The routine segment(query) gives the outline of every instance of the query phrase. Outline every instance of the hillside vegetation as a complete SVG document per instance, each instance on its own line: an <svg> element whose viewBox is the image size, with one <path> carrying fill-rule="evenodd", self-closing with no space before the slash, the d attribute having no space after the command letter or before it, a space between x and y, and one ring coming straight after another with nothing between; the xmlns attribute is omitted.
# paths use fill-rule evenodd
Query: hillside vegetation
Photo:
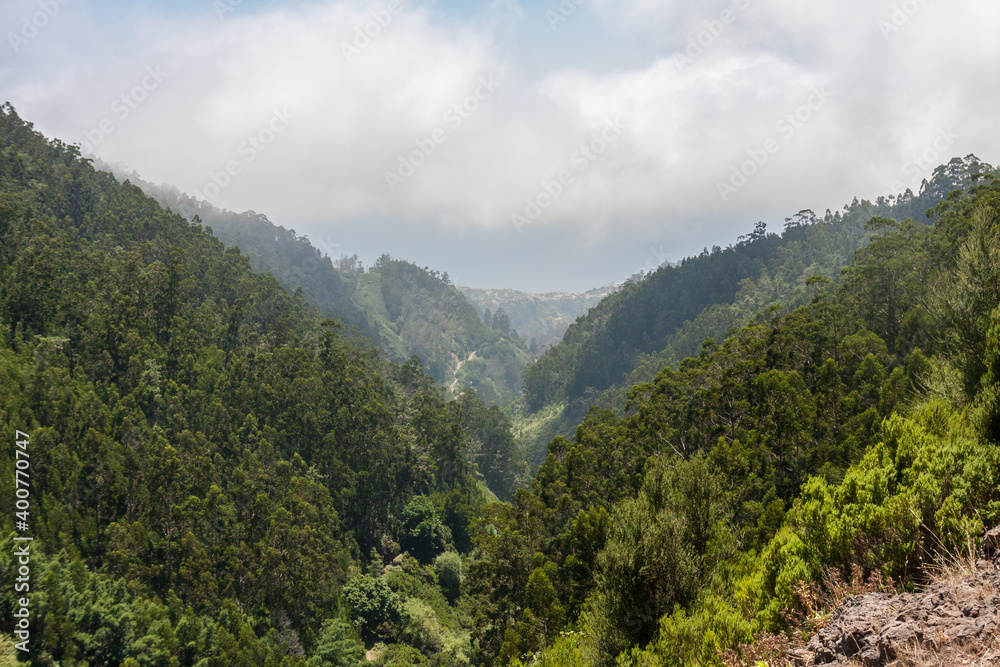
<svg viewBox="0 0 1000 667"><path fill-rule="evenodd" d="M873 572L906 588L927 580L937 557L956 552L1000 518L1000 182L989 175L965 194L955 190L930 213L931 224L871 217L862 229L873 237L854 255L837 290L812 281L809 302L784 315L777 310L717 343L708 340L697 354L629 391L625 417L595 407L570 440L555 437L529 491L518 491L511 505L487 508L492 531L476 542L484 558L473 566L473 587L487 598L475 633L482 665L577 665L662 666L721 665L723 653L791 628L796 614L807 609L800 592L860 573L863 580Z"/></svg>
<svg viewBox="0 0 1000 667"><path fill-rule="evenodd" d="M563 415L543 433L548 437L571 434L592 403L621 411L629 386L649 381L665 366L678 367L683 359L697 355L706 338L719 342L732 330L808 304L819 289L830 291L843 284L842 270L849 264L854 252L866 244L871 234L865 224L874 216L927 223L926 212L956 189L970 187L980 175L996 171L972 155L938 167L930 180L924 182L918 196L910 191L873 202L855 200L837 213L828 212L821 218L807 209L787 219L781 234L769 232L763 222L728 248L714 247L672 266L664 266L637 281L630 281L571 325L561 341L525 370L521 423L532 423L532 414L546 406L556 406ZM526 440L530 460L538 466L545 441Z"/></svg>
<svg viewBox="0 0 1000 667"><path fill-rule="evenodd" d="M468 665L471 613L460 580L475 521L489 499L510 498L525 468L505 417L467 391L451 401L414 360L397 365L372 348L358 348L296 292L290 295L272 276L255 273L240 251L226 247L203 226L166 211L135 187L96 170L72 147L43 138L8 105L0 112L0 427L9 446L0 449L0 494L15 497L15 429L30 434L30 510L23 516L31 542L31 660L34 665L359 665L367 645L382 640L386 657L436 651L439 665ZM4 515L0 615L4 633L15 626L14 553L14 515ZM397 556L398 572L387 582L379 574Z"/></svg>
<svg viewBox="0 0 1000 667"><path fill-rule="evenodd" d="M386 352L393 361L402 362L415 354L437 383L460 390L473 387L487 403L509 404L522 387L522 370L532 358L525 343L509 328L485 326L476 310L444 274L384 255L366 269L356 256L332 258L329 253L337 254L335 245L322 249L294 231L275 225L265 215L250 211L236 214L183 194L173 188L148 184L133 174L124 175L163 205L191 219L196 218L229 247L236 248L249 257L253 270L272 274L289 292L301 288L303 297L322 312L344 323L351 330ZM475 361L458 374L460 364L475 352Z"/></svg>
<svg viewBox="0 0 1000 667"><path fill-rule="evenodd" d="M470 389L450 391L414 357L397 362L310 303L302 284L291 292L196 220L166 210L135 186L93 168L74 147L41 136L7 104L0 112L0 423L9 445L0 449L0 495L15 497L16 469L30 476L29 508L4 515L0 539L0 663L15 661L16 556L14 538L30 535L31 664L42 665L353 667L725 667L786 659L788 646L822 646L832 634L816 634L845 590L913 591L935 579L943 564L1000 521L1000 178L971 157L942 167L920 194L938 202L919 220L870 214L886 210L900 216L920 198L849 206L846 213L816 222L804 212L780 237L760 228L739 244L661 271L614 294L568 330L564 350L567 372L521 426L538 438L579 406L589 407L570 437L550 438L532 480L509 418ZM501 329L440 342L421 318L422 298L463 299L444 277L385 257L371 270L333 267L339 277L352 276L351 293L404 340L420 341L429 356L468 343L458 376L473 372L490 342L508 340ZM675 322L704 298L740 320L678 362L660 366L666 314L642 309L664 298L649 290L665 284L694 291L670 308ZM448 330L477 332L478 314L468 303L441 308L459 319ZM736 310L737 295L763 289L780 276L762 311ZM594 370L578 364L620 340L616 364ZM575 396L572 381L592 375L612 384ZM23 450L13 445L18 430L30 435ZM611 399L616 410L588 404Z"/></svg>

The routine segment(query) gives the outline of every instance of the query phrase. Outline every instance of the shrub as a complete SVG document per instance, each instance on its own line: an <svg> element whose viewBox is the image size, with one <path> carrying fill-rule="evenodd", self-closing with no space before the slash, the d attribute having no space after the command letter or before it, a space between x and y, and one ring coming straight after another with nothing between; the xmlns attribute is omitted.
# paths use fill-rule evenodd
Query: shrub
<svg viewBox="0 0 1000 667"><path fill-rule="evenodd" d="M454 603L460 595L460 590L462 578L462 564L461 557L455 552L447 552L440 555L435 559L434 567L441 588L450 603Z"/></svg>

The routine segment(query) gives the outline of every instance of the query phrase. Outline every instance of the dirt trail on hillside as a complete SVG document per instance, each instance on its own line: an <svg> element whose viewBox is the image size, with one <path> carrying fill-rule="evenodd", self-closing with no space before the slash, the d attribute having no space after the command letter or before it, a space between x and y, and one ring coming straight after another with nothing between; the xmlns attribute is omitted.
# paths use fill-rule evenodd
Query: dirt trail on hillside
<svg viewBox="0 0 1000 667"><path fill-rule="evenodd" d="M455 392L455 388L458 382L458 375L460 370L465 363L474 359L476 355L476 351L473 351L466 360L457 360L457 355L454 355L457 361L457 364L454 375L455 375L454 379L450 386L450 390L453 395Z"/></svg>

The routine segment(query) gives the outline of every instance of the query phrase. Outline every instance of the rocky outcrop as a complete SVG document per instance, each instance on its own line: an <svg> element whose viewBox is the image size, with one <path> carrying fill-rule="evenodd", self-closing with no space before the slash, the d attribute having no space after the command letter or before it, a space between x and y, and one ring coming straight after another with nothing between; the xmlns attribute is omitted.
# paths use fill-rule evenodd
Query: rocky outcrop
<svg viewBox="0 0 1000 667"><path fill-rule="evenodd" d="M920 593L895 595L876 593L849 597L831 617L825 627L817 632L805 647L795 649L788 655L793 664L802 667L817 667L849 663L873 667L882 667L892 662L902 650L946 651L950 647L989 646L1000 636L1000 526L987 534L983 542L982 559L964 574L949 573ZM981 664L1000 664L999 654L996 660Z"/></svg>

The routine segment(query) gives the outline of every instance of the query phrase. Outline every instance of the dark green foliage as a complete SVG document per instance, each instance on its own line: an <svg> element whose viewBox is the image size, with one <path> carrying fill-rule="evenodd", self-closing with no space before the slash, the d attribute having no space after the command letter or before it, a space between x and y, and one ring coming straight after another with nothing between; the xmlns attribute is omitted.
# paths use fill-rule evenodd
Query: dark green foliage
<svg viewBox="0 0 1000 667"><path fill-rule="evenodd" d="M388 638L396 636L406 619L402 603L399 598L383 579L362 575L352 579L343 587L343 598L351 609L352 619L367 640L377 637Z"/></svg>
<svg viewBox="0 0 1000 667"><path fill-rule="evenodd" d="M470 586L487 600L476 635L484 664L526 664L555 638L528 601L531 577L555 567L549 579L569 627L582 626L598 652L593 662L648 665L717 664L716 649L749 640L757 630L782 628L782 611L796 604L794 583L819 579L826 568L860 567L919 582L941 544L953 551L985 524L1000 521L996 414L1000 291L994 284L1000 185L994 182L942 203L931 226L875 218L868 227L878 235L857 254L836 293L816 291L808 304L786 313L777 308L718 343L706 339L699 353L630 390L624 417L593 408L572 439L553 438L530 492L518 492L511 507L488 514L477 546L482 560L471 565ZM968 423L936 404L912 418L903 417L929 388L959 403L973 401ZM961 359L957 396L950 388L951 364ZM583 519L603 510L611 513L604 525ZM977 443L972 424L989 440ZM936 284L940 296L927 297Z"/></svg>
<svg viewBox="0 0 1000 667"><path fill-rule="evenodd" d="M782 235L768 234L761 224L731 247L714 249L626 284L570 327L562 342L549 350L524 371L525 411L529 414L548 405L565 405L560 418L545 431L550 437L526 443L529 462L536 467L544 456L544 443L554 434L569 435L592 404L620 410L629 386L649 381L665 366L678 367L684 358L697 355L705 338L721 341L741 327L789 312L840 286L846 278L839 275L873 233L883 236L877 253L851 270L883 279L865 281L864 290L853 291L856 305L867 310L868 328L883 337L894 352L899 344L927 348L925 342L912 339L923 311L909 298L925 287L929 268L947 257L937 254L931 262L917 261L903 266L897 246L905 241L884 232L892 227L865 224L875 215L894 224L912 218L925 221L924 211L947 199L954 189L971 187L978 177L995 169L971 156L939 167L917 196L910 192L872 202L856 200L839 212L818 217L807 209L786 220ZM909 223L911 236L927 226Z"/></svg>
<svg viewBox="0 0 1000 667"><path fill-rule="evenodd" d="M724 479L714 471L705 459L699 456L689 461L675 461L668 467L660 462L653 463L644 476L644 485L636 499L619 504L611 516L606 545L598 560L601 575L595 607L604 650L614 655L629 645L643 645L656 636L659 618L677 605L688 606L709 580L717 565L731 555L736 543L729 524L732 518L731 498L724 491Z"/></svg>
<svg viewBox="0 0 1000 667"><path fill-rule="evenodd" d="M30 431L35 664L360 665L360 638L389 642L376 648L381 665L713 665L720 649L784 627L798 581L818 581L829 568L862 567L918 584L941 549L954 551L1000 516L1000 234L1000 185L992 179L958 194L944 188L980 163L969 159L941 167L919 196L851 205L844 216L799 214L779 238L760 227L733 249L718 249L627 287L569 331L568 345L544 356L526 380L531 401L567 400L565 415L587 413L571 438L552 438L530 486L506 415L466 391L450 402L416 357L399 365L346 337L298 292L291 294L203 227L160 209L136 188L94 171L72 148L42 139L7 106L0 119L0 432ZM450 351L417 314L434 294L470 336L486 327L466 320L446 278L385 258L354 287L378 299L437 360ZM494 382L477 362L513 363L495 329L462 350L469 377ZM896 213L937 196L932 226L896 219ZM0 542L0 572L12 573L12 518L6 517ZM0 496L12 497L14 457L0 449ZM618 412L589 406L600 390L617 385ZM13 587L0 586L0 622L12 626ZM871 235L843 276L830 272ZM673 303L647 285L692 294ZM509 503L487 503L484 484Z"/></svg>
<svg viewBox="0 0 1000 667"><path fill-rule="evenodd" d="M401 543L404 549L424 564L430 563L434 558L445 550L451 540L451 531L443 525L430 498L423 496L415 496L403 510L400 517L402 526Z"/></svg>
<svg viewBox="0 0 1000 667"><path fill-rule="evenodd" d="M163 205L191 219L198 218L229 247L238 249L249 258L254 271L270 273L291 292L299 290L306 301L344 324L348 335L353 334L355 344L363 345L370 341L399 363L415 354L438 383L450 385L458 374L457 388L473 388L488 402L509 403L522 383L521 371L531 358L524 343L510 330L494 330L480 321L476 310L449 281L446 275L383 255L367 272L355 256L333 260L322 252L334 250L318 238L315 243L289 229L273 224L266 216L252 211L237 213L219 209L169 188L160 187L142 181L133 174L124 174ZM458 363L476 352L479 372L459 373Z"/></svg>
<svg viewBox="0 0 1000 667"><path fill-rule="evenodd" d="M458 402L462 405L465 429L472 435L472 454L485 483L501 500L509 501L517 488L526 484L527 468L523 450L513 437L510 420L497 406L486 407L472 392L466 391L459 395Z"/></svg>
<svg viewBox="0 0 1000 667"><path fill-rule="evenodd" d="M204 227L164 210L134 187L95 170L71 147L47 141L6 106L0 120L0 432L31 432L32 530L39 619L32 645L36 664L165 664L176 655L180 665L297 665L318 648L325 620L340 617L342 585L363 554L395 555L402 510L417 493L457 499L445 504L452 527L467 534L485 500L473 473L462 405L448 400L417 364L397 366L369 347L357 347L297 293L290 295L270 276L254 274L246 257L222 244ZM0 451L0 491L13 498L13 450ZM6 586L0 616L11 627L12 586ZM430 543L448 533L439 520ZM12 516L6 516L2 532L13 532Z"/></svg>

